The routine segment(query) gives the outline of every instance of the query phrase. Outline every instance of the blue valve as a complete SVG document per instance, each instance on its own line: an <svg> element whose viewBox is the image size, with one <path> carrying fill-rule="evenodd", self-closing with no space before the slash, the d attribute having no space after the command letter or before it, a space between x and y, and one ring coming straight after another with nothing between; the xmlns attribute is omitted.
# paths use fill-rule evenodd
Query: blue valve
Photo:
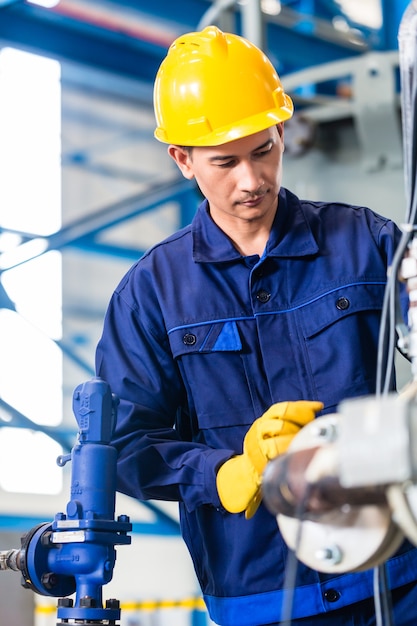
<svg viewBox="0 0 417 626"><path fill-rule="evenodd" d="M14 563L13 569L20 569L23 577L22 585L40 594L59 597L57 613L61 625L73 619L78 624L115 624L120 618L119 600L109 599L103 607L102 587L112 579L116 556L115 546L131 544L131 537L127 534L133 529L128 516L122 515L115 520L116 476L117 451L110 443L116 419L118 400L111 392L109 385L100 378L94 378L75 388L73 399L73 409L79 428L77 441L69 455L59 457L57 461L61 467L71 459L71 497L64 512L57 513L53 522L39 525L22 537L22 547L10 561ZM67 597L75 592L75 600Z"/></svg>

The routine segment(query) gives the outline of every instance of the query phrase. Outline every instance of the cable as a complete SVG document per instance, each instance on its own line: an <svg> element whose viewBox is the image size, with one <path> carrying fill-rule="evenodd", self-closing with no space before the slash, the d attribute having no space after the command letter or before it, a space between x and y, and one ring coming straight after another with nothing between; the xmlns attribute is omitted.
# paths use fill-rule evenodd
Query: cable
<svg viewBox="0 0 417 626"><path fill-rule="evenodd" d="M297 554L301 544L303 525L305 518L307 505L313 485L309 484L301 501L297 505L295 513L295 519L299 521L296 536L294 550L288 550L288 555L286 563L283 588L284 594L280 622L280 626L291 626L296 580L298 569L298 563Z"/></svg>
<svg viewBox="0 0 417 626"><path fill-rule="evenodd" d="M396 321L399 312L398 279L399 271L411 239L416 231L417 207L417 139L416 135L417 123L417 13L415 3L411 1L401 20L398 35L400 63L401 94L405 184L408 208L406 214L406 222L403 227L403 233L394 255L392 263L389 269L381 316L381 321L378 345L376 391L377 396L386 395L390 389L393 378L396 341ZM387 579L386 563L374 568L373 584L376 620L377 626L390 626L393 622L392 616L391 595Z"/></svg>

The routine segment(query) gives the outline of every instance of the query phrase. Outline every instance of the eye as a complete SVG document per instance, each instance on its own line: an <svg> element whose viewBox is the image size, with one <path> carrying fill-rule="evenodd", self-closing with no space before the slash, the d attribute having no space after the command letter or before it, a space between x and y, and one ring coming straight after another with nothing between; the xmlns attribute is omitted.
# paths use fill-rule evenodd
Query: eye
<svg viewBox="0 0 417 626"><path fill-rule="evenodd" d="M231 160L230 161L222 162L217 165L220 168L228 168L233 167L235 161Z"/></svg>
<svg viewBox="0 0 417 626"><path fill-rule="evenodd" d="M254 154L255 158L261 158L267 155L271 152L272 146L268 146L267 148L258 152L257 152Z"/></svg>

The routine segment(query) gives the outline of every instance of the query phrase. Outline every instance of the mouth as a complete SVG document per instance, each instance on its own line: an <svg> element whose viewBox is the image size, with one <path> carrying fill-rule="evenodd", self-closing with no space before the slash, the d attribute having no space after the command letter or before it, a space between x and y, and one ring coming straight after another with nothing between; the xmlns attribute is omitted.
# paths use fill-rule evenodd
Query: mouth
<svg viewBox="0 0 417 626"><path fill-rule="evenodd" d="M266 194L262 194L260 195L252 196L241 200L237 203L239 204L250 207L258 206L264 199Z"/></svg>

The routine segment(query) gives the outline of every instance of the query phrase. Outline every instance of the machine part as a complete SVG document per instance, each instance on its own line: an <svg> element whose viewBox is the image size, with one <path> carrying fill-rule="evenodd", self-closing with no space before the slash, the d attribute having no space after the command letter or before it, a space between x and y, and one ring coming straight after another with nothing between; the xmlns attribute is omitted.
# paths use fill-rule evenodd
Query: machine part
<svg viewBox="0 0 417 626"><path fill-rule="evenodd" d="M310 448L289 452L276 458L267 466L263 475L262 490L265 503L269 511L275 515L280 513L292 517L297 517L301 514L303 519L316 520L318 516L345 505L352 506L374 505L379 506L384 506L388 505L385 488L381 486L369 486L365 488L345 488L340 483L337 466L338 448L330 444L322 447Z"/></svg>
<svg viewBox="0 0 417 626"><path fill-rule="evenodd" d="M417 250L417 176L417 150L415 127L417 107L417 0L412 0L401 21L399 33L404 156L409 207L406 223L389 272L382 313L380 339L378 349L377 396L347 400L340 404L336 439L331 443L319 443L309 423L294 439L285 458L277 460L275 471L267 467L264 474L263 489L265 503L275 514L284 539L299 559L312 568L327 573L358 571L374 567L377 575L386 560L396 552L405 535L417 546ZM390 392L393 380L394 342L399 305L396 283L401 260L402 278L406 281L409 295L409 336L402 335L401 342L412 362L413 382L399 395ZM363 76L381 78L392 87L392 75L387 82L387 68L369 66ZM390 606L388 600L385 604L385 616L391 624ZM385 108L395 115L390 96L385 102ZM379 595L379 583L374 588L376 600ZM386 370L384 385L382 374Z"/></svg>
<svg viewBox="0 0 417 626"><path fill-rule="evenodd" d="M393 512L393 518L404 534L414 545L417 545L417 485L408 482L401 485L392 485L387 487L387 499Z"/></svg>
<svg viewBox="0 0 417 626"><path fill-rule="evenodd" d="M357 57L333 61L302 69L282 76L282 81L287 92L292 94L305 118L314 124L352 118L355 126L362 153L362 164L365 171L376 171L382 168L398 169L402 164L401 126L399 120L395 80L398 66L398 53L395 49L390 51L365 52ZM341 86L349 77L348 90L348 97L326 97L322 94L313 96L309 93L303 97L301 88L305 85L318 85L327 81L337 81ZM386 128L387 134L380 134L380 127Z"/></svg>
<svg viewBox="0 0 417 626"><path fill-rule="evenodd" d="M392 393L379 397L367 397L350 399L340 403L339 408L341 417L338 447L340 456L340 483L346 487L356 487L370 485L382 485L397 484L417 477L417 447L410 436L410 432L415 431L417 416L415 398ZM378 450L378 454L371 455L373 450ZM369 462L372 455L372 463Z"/></svg>
<svg viewBox="0 0 417 626"><path fill-rule="evenodd" d="M415 141L416 85L417 41L417 2L412 0L407 7L400 23L398 35L401 93L402 127L406 191L409 197L410 212L409 223L415 223L413 212L415 189L416 168L417 164L416 159L417 155Z"/></svg>
<svg viewBox="0 0 417 626"><path fill-rule="evenodd" d="M116 557L115 546L130 544L131 540L127 533L133 529L128 517L122 514L115 520L116 467L117 451L110 443L116 416L117 399L112 395L108 384L97 377L75 388L73 399L73 408L79 426L78 439L70 455L59 457L57 461L61 467L68 461L72 460L71 487L71 500L67 503L66 512L57 513L53 522L41 524L33 528L22 537L21 549L5 551L0 554L0 569L20 570L22 574L22 585L41 595L58 597L58 625L72 623L84 626L115 625L120 618L120 605L117 599L109 599L103 607L102 587L112 579ZM75 593L75 600L66 597Z"/></svg>
<svg viewBox="0 0 417 626"><path fill-rule="evenodd" d="M19 567L18 563L19 557L19 550L13 549L9 549L11 550L0 551L0 570L6 570L11 569L9 570L19 571Z"/></svg>
<svg viewBox="0 0 417 626"><path fill-rule="evenodd" d="M323 515L316 521L308 520L300 520L282 515L277 516L278 526L286 543L295 553L298 559L311 568L324 573L340 573L367 570L381 563L394 554L401 544L404 538L403 534L392 521L390 507L372 506L352 507L346 506Z"/></svg>
<svg viewBox="0 0 417 626"><path fill-rule="evenodd" d="M48 546L50 542L51 530L53 526L49 523L44 523L34 527L21 538L21 549L17 560L19 569L22 573L22 586L35 592L41 595L57 597L70 595L75 592L76 588L74 577L70 574L61 573L59 574L52 570L48 562L49 552Z"/></svg>
<svg viewBox="0 0 417 626"><path fill-rule="evenodd" d="M402 279L406 282L409 300L408 322L410 329L406 341L407 356L411 361L411 370L413 381L417 380L417 239L415 233L409 244L406 252L402 261L400 271Z"/></svg>
<svg viewBox="0 0 417 626"><path fill-rule="evenodd" d="M354 117L359 139L364 151L364 167L366 171L375 171L387 165L394 168L402 167L401 125L399 121L396 94L396 74L389 57L383 54L369 53L361 58L361 62L357 64L353 79L354 109ZM379 132L382 126L384 133Z"/></svg>
<svg viewBox="0 0 417 626"><path fill-rule="evenodd" d="M339 437L342 418L338 413L318 418L304 427L294 438L286 454L272 461L265 470L262 487L265 504L277 517L277 522L284 539L300 561L312 568L325 573L339 573L369 569L383 562L397 550L405 536L393 520L383 488L370 486L366 489L344 488L339 482Z"/></svg>

